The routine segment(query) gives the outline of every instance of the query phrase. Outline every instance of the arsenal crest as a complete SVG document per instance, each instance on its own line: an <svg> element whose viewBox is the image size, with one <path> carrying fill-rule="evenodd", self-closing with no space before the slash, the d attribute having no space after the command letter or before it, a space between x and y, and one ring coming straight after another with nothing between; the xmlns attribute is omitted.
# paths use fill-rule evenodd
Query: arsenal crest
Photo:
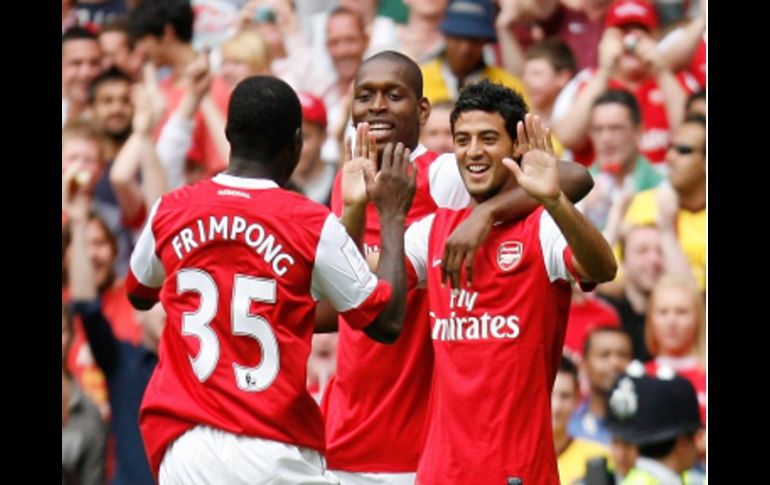
<svg viewBox="0 0 770 485"><path fill-rule="evenodd" d="M522 258L523 250L523 244L518 241L507 241L502 243L498 249L497 256L497 263L501 270L505 271L509 271L516 267Z"/></svg>

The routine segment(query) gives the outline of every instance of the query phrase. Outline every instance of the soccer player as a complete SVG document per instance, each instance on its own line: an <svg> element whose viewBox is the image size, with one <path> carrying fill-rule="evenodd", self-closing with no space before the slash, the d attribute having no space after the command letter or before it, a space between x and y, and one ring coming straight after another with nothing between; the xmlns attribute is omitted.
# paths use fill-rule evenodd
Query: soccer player
<svg viewBox="0 0 770 485"><path fill-rule="evenodd" d="M131 259L128 291L135 308L147 309L160 299L167 314L167 323L160 343L159 364L148 385L142 405L139 422L152 468L161 483L279 483L338 483L323 470L324 432L319 408L306 389L305 378L317 300L327 298L351 326L380 341L393 342L400 332L405 305L406 283L403 248L404 214L408 211L414 192L414 178L407 174L405 160L384 160L376 181L366 188L378 207L383 231L382 271L372 274L348 234L329 210L297 194L282 189L298 161L302 145L301 108L295 92L278 78L258 76L244 79L234 90L229 105L226 135L231 147L229 169L213 178L168 194L156 203Z"/></svg>
<svg viewBox="0 0 770 485"><path fill-rule="evenodd" d="M447 236L472 212L472 207L457 211L442 209L408 227L405 247L409 261L410 282L428 282L430 330L434 354L434 375L426 441L417 470L417 483L476 484L482 476L485 483L512 483L517 478L530 485L559 483L551 426L550 397L561 354L571 292L569 280L576 279L583 283L597 283L613 279L617 268L610 248L599 231L578 212L559 187L559 175L549 136L542 130L537 119L527 114L522 97L506 87L484 81L464 88L451 115L457 163L474 206L518 185L543 206L526 216L494 225L476 256L472 285L454 289L443 285L440 265ZM522 154L521 167L511 158Z"/></svg>
<svg viewBox="0 0 770 485"><path fill-rule="evenodd" d="M328 385L323 402L327 439L327 458L329 466L344 484L382 484L397 485L414 483L425 427L433 364L428 322L427 293L424 288L409 291L403 332L394 345L383 345L360 336L345 325L339 325L337 374ZM387 153L386 145L400 143L411 151L410 159L417 173L417 186L414 201L406 218L407 226L442 207L463 208L471 201L457 167L454 154L437 155L418 143L420 128L429 116L430 106L422 91L422 74L417 65L405 55L386 50L365 60L355 79L352 117L357 129L355 148L337 179L332 194L332 209L343 217L343 222L351 234L361 235L367 259L374 268L380 251L380 239L386 232L372 205L361 204L353 197L350 205L343 199L342 185L348 193L357 163L376 165ZM461 264L471 261L477 242L492 225L493 220L520 217L535 208L536 202L522 189L514 189L477 206L467 220L466 237L461 238L462 249L452 251L454 265L446 271L455 276ZM590 190L591 183L586 171L576 163L561 166L566 193L577 200Z"/></svg>

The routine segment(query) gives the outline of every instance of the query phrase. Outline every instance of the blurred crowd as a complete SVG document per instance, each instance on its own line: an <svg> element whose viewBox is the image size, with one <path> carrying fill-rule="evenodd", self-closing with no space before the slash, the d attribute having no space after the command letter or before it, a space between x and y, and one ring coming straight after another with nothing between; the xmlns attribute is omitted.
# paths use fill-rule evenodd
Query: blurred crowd
<svg viewBox="0 0 770 485"><path fill-rule="evenodd" d="M433 107L419 139L428 149L441 153L454 151L449 116L461 87L488 78L522 93L530 109L550 126L559 158L583 163L594 177L594 187L578 206L616 249L619 277L588 294L574 287L562 364L552 396L554 440L563 484L586 481L586 463L599 456L611 479L619 480L645 461L676 456L691 485L705 477L706 437L706 4L701 0L62 0L62 483L153 484L138 428L139 402L157 360L157 345L165 318L161 307L136 313L127 300L124 280L132 247L155 202L166 192L217 174L227 166L229 147L224 132L229 95L240 81L252 75L274 75L294 87L302 104L304 146L289 187L327 206L347 139L356 134L350 118L352 83L364 58L386 49L410 55L422 68L424 93ZM336 334L316 334L308 369L308 388L319 401L336 368ZM700 414L662 417L665 407L686 407L668 387L692 387ZM638 399L633 420L622 419L630 398Z"/></svg>

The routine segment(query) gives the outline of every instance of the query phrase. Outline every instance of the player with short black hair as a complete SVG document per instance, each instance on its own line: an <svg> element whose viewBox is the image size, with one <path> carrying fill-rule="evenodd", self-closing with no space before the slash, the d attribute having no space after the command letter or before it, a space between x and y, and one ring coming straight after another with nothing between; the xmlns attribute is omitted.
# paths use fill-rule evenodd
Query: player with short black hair
<svg viewBox="0 0 770 485"><path fill-rule="evenodd" d="M162 483L264 483L265 477L281 477L285 483L337 483L323 470L324 433L320 410L306 388L305 379L317 301L327 298L351 326L386 344L395 340L400 332L404 313L406 286L403 251L403 221L414 194L414 183L401 159L386 159L375 181L370 180L367 189L379 209L379 218L388 231L384 237L381 269L374 276L342 226L327 208L283 188L299 159L302 143L300 102L290 86L276 77L260 76L245 79L235 88L230 101L226 134L231 146L230 165L225 173L165 195L156 203L132 256L127 286L134 307L145 310L161 299L168 319L160 345L160 362L145 392L139 423L153 470Z"/></svg>

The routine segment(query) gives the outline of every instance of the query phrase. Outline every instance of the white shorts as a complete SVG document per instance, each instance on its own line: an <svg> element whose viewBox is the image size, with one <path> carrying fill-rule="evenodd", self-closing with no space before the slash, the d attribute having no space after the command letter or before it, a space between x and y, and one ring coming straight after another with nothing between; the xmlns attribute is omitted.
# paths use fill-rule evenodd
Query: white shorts
<svg viewBox="0 0 770 485"><path fill-rule="evenodd" d="M316 485L339 484L338 480L326 470L325 461L318 451L276 441L238 435L205 426L197 426L176 439L167 449L160 466L159 485L253 485L257 484L272 485Z"/></svg>
<svg viewBox="0 0 770 485"><path fill-rule="evenodd" d="M342 485L414 485L416 478L416 472L402 473L373 473L345 472L337 470L331 471L340 481Z"/></svg>

